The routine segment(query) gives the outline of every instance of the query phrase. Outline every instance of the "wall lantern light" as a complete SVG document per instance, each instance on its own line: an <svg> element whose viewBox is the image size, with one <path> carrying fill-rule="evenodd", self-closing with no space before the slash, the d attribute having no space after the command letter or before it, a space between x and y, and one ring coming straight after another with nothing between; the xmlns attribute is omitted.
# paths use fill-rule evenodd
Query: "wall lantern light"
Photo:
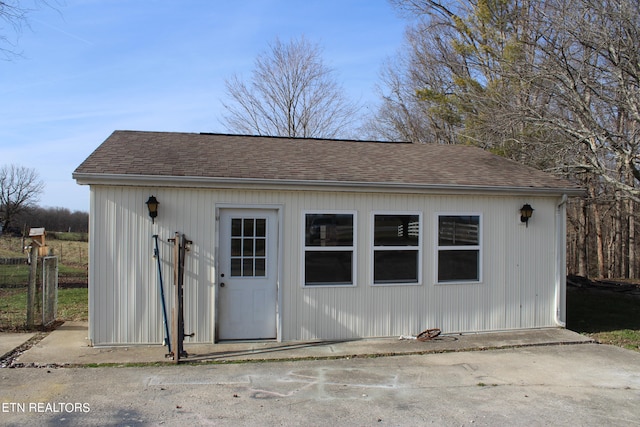
<svg viewBox="0 0 640 427"><path fill-rule="evenodd" d="M534 209L528 204L524 204L520 210L521 215L520 219L528 228L528 222L529 220L532 216Z"/></svg>
<svg viewBox="0 0 640 427"><path fill-rule="evenodd" d="M152 223L154 223L158 213L158 208L159 202L152 194L146 202L149 211L149 215L152 219Z"/></svg>

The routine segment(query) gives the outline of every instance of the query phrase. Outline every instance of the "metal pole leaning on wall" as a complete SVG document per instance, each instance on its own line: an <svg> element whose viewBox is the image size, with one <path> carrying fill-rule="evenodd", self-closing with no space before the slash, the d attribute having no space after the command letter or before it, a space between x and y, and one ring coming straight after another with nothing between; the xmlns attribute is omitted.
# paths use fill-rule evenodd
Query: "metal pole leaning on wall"
<svg viewBox="0 0 640 427"><path fill-rule="evenodd" d="M171 354L172 350L169 331L168 321L165 298L164 291L163 281L159 251L158 242L158 236L156 233L153 237L155 242L154 255L157 261L158 274L159 282L159 288L163 314L163 322L165 333L165 337L162 345L168 346L168 353Z"/></svg>

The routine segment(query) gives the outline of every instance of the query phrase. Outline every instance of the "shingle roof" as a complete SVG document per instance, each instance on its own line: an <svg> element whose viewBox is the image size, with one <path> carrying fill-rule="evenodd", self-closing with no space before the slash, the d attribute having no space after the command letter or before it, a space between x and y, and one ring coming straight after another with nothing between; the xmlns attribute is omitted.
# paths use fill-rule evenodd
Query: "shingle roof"
<svg viewBox="0 0 640 427"><path fill-rule="evenodd" d="M270 182L303 182L377 184L389 184L434 187L507 188L568 191L575 194L580 189L567 181L470 146L351 141L212 134L146 132L138 131L116 131L95 150L74 172L74 178L91 184L91 177L111 176L184 177L219 179L266 180Z"/></svg>

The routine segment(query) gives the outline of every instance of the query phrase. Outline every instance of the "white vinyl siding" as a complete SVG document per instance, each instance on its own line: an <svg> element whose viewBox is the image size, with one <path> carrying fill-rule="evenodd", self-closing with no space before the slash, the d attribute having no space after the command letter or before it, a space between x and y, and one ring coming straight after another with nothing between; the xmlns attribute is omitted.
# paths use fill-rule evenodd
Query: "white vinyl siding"
<svg viewBox="0 0 640 427"><path fill-rule="evenodd" d="M170 239L179 231L193 242L185 263L184 300L185 332L196 334L184 342L215 342L216 296L218 286L216 253L218 244L216 210L220 207L267 207L281 211L279 248L281 252L278 285L278 340L348 339L416 334L427 328L438 327L445 333L454 333L549 327L555 326L556 296L556 255L561 246L556 239L556 206L561 196L408 194L383 192L266 190L202 189L134 186L91 185L89 301L89 335L95 345L161 344L163 339L162 312L159 297L156 261L153 257L153 234L159 234L160 257L169 313L173 271ZM354 212L354 286L301 286L302 268L304 212ZM421 254L423 286L373 286L372 233L358 231L371 230L372 212L421 212L423 241ZM438 213L482 212L482 282L450 285L436 285L437 248L436 233ZM527 229L519 222L519 207L529 202L536 211ZM145 202L152 193L160 202L158 216L152 225Z"/></svg>

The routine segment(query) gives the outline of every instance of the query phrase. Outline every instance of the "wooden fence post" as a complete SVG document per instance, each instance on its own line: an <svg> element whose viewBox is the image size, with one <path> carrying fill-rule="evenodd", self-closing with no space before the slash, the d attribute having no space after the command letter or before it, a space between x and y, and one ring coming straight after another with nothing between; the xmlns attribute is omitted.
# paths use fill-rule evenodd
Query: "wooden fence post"
<svg viewBox="0 0 640 427"><path fill-rule="evenodd" d="M27 295L27 328L31 329L34 327L34 323L36 299L37 268L38 262L38 246L33 243L30 247L30 260L29 279Z"/></svg>

